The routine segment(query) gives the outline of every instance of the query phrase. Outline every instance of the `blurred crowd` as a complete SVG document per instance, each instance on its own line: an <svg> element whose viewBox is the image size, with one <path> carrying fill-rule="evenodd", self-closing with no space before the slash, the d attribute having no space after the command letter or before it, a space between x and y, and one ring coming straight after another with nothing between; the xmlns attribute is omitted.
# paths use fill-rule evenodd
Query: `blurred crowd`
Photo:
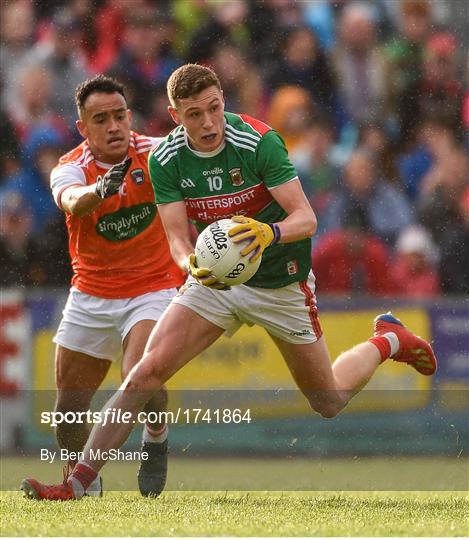
<svg viewBox="0 0 469 540"><path fill-rule="evenodd" d="M319 219L319 230L313 241L312 259L319 292L346 295L354 293L424 297L445 294L469 295L469 58L467 50L469 2L455 0L165 0L2 0L0 7L0 248L1 286L63 286L69 284L70 268L63 214L54 205L49 188L49 175L60 155L81 141L75 126L74 88L96 72L112 75L124 83L135 130L153 136L165 135L174 127L167 111L165 83L171 71L187 61L208 64L219 74L229 111L247 113L272 125L283 137L306 193Z"/></svg>

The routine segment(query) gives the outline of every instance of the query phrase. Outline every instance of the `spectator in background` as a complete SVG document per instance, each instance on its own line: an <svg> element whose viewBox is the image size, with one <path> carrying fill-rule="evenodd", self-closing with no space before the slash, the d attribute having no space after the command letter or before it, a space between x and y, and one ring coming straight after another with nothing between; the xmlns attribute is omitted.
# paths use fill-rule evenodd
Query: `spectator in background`
<svg viewBox="0 0 469 540"><path fill-rule="evenodd" d="M59 132L66 139L71 140L70 128L61 116L53 111L51 105L53 98L53 76L49 69L38 65L33 65L22 68L15 85L15 90L17 97L16 103L11 103L7 113L22 143L25 143L36 128L48 129Z"/></svg>
<svg viewBox="0 0 469 540"><path fill-rule="evenodd" d="M284 37L290 30L304 25L302 10L302 3L289 0L265 0L261 2L249 2L249 12L246 18L246 24L251 38L250 41L252 45L250 50L251 58L258 67L262 76L266 81L272 75L273 66L278 62L279 45L285 41Z"/></svg>
<svg viewBox="0 0 469 540"><path fill-rule="evenodd" d="M396 257L392 264L392 271L396 286L396 292L407 297L425 297L437 295L441 292L439 277L436 265L437 261L437 251L432 241L429 233L422 226L414 225L403 230L399 236L396 243Z"/></svg>
<svg viewBox="0 0 469 540"><path fill-rule="evenodd" d="M151 99L151 109L150 114L146 117L142 117L143 125L142 131L146 133L150 133L155 137L165 136L174 129L174 123L168 113L167 108L169 103L168 100L165 86L158 86L154 88ZM130 108L133 103L134 99L133 95L126 92L127 100ZM135 126L135 120L133 114L132 123ZM136 125L140 125L138 122Z"/></svg>
<svg viewBox="0 0 469 540"><path fill-rule="evenodd" d="M447 227L442 231L441 240L441 248L440 271L442 289L445 294L450 294L469 295L469 183L459 199L457 207L457 221L452 227Z"/></svg>
<svg viewBox="0 0 469 540"><path fill-rule="evenodd" d="M17 86L16 82L25 58L28 55L33 42L34 26L34 12L31 0L19 0L12 2L0 2L0 62L2 82L2 96L0 102L2 107L8 110L13 109L16 103Z"/></svg>
<svg viewBox="0 0 469 540"><path fill-rule="evenodd" d="M381 179L372 154L368 150L359 149L354 152L345 166L343 183L336 191L333 199L324 216L324 231L330 231L337 230L344 226L344 217L353 210L363 212L370 227L369 231L390 245L394 242L401 230L411 224L413 220L413 211L405 195L393 185Z"/></svg>
<svg viewBox="0 0 469 540"><path fill-rule="evenodd" d="M322 217L332 200L334 192L337 188L340 175L339 171L333 161L331 156L334 143L334 131L330 122L325 118L320 117L313 120L306 129L301 143L290 154L290 158L298 173L304 191L318 218L319 229L321 227Z"/></svg>
<svg viewBox="0 0 469 540"><path fill-rule="evenodd" d="M186 0L173 0L171 4L171 14L176 24L176 35L174 39L175 50L180 57L185 57L189 54L188 49L190 38L197 30L204 25L210 14L210 0L192 0L190 3Z"/></svg>
<svg viewBox="0 0 469 540"><path fill-rule="evenodd" d="M360 126L358 134L358 146L362 148L366 149L372 153L377 164L377 168L381 173L384 179L400 186L401 182L400 176L395 161L395 155L392 143L383 124L379 122L372 122Z"/></svg>
<svg viewBox="0 0 469 540"><path fill-rule="evenodd" d="M18 192L10 191L0 194L0 255L1 279L0 283L1 287L16 286L24 287L31 284L30 274L32 243L32 221L31 214L22 197Z"/></svg>
<svg viewBox="0 0 469 540"><path fill-rule="evenodd" d="M418 191L418 198L421 198L433 190L440 182L445 182L444 177L448 175L448 160L452 160L452 156L458 155L458 150L460 146L457 141L455 135L450 126L445 121L430 121L424 125L422 132L422 138L431 157L431 165L426 173L421 179Z"/></svg>
<svg viewBox="0 0 469 540"><path fill-rule="evenodd" d="M123 44L116 61L110 72L113 76L126 82L126 86L130 88L133 98L132 105L135 110L143 115L148 115L152 107L152 96L155 86L164 85L169 75L180 63L179 59L174 56L171 51L171 41L173 33L173 23L167 16L161 13L152 5L133 8L128 16L128 23L123 35Z"/></svg>
<svg viewBox="0 0 469 540"><path fill-rule="evenodd" d="M349 207L344 215L343 228L327 233L320 237L312 252L313 266L318 290L324 293L339 294L343 295L353 293L377 295L391 294L395 292L394 279L390 272L389 253L387 246L377 237L370 232L370 225L363 208L355 208Z"/></svg>
<svg viewBox="0 0 469 540"><path fill-rule="evenodd" d="M468 159L467 153L464 148L458 147L448 151L444 159L438 162L427 178L425 186L418 201L420 221L431 233L433 239L437 245L442 246L446 231L459 227L461 220L459 202L463 193L469 184ZM454 253L454 257L458 257L458 253Z"/></svg>
<svg viewBox="0 0 469 540"><path fill-rule="evenodd" d="M70 264L70 258L68 248L68 238L65 223L62 216L55 216L54 218L47 221L43 229L40 233L33 236L32 241L32 250L30 258L30 267L29 274L32 284L36 286L63 287L69 286L72 275Z"/></svg>
<svg viewBox="0 0 469 540"><path fill-rule="evenodd" d="M303 26L291 29L286 38L280 51L278 60L274 68L269 84L271 88L275 89L285 85L295 85L300 86L309 92L315 104L328 114L333 115L335 111L334 107L337 100L337 91L333 71L326 56L322 50L314 33L308 28Z"/></svg>
<svg viewBox="0 0 469 540"><path fill-rule="evenodd" d="M465 133L465 141L466 147L469 151L469 54L468 52L466 62L466 91L463 104L462 117L462 122Z"/></svg>
<svg viewBox="0 0 469 540"><path fill-rule="evenodd" d="M63 219L58 220L39 235L35 235L33 228L33 216L29 202L32 196L24 197L17 191L9 190L0 193L0 287L57 286L66 286L70 279L69 260L65 228Z"/></svg>
<svg viewBox="0 0 469 540"><path fill-rule="evenodd" d="M376 44L376 27L373 10L369 5L362 3L350 3L344 8L338 22L339 38L333 53L333 61L335 70L339 83L340 98L349 116L353 122L359 124L378 119L382 117L385 92L384 71L384 63L382 55Z"/></svg>
<svg viewBox="0 0 469 540"><path fill-rule="evenodd" d="M187 51L186 60L191 63L208 63L215 53L220 44L228 42L232 43L244 50L249 48L250 40L251 37L247 25L248 6L246 0L226 0L213 3L212 12L204 24L192 35Z"/></svg>
<svg viewBox="0 0 469 540"><path fill-rule="evenodd" d="M23 151L24 169L20 174L12 176L5 182L2 191L18 193L24 201L28 201L32 221L31 230L36 235L40 234L48 224L55 222L62 216L50 196L49 179L50 173L61 154L62 148L66 142L58 132L49 127L45 127L34 130L25 142Z"/></svg>
<svg viewBox="0 0 469 540"><path fill-rule="evenodd" d="M322 47L328 51L334 47L336 37L335 32L335 18L334 7L333 3L326 0L317 0L314 2L305 2L303 6L303 12L305 21L313 30L318 37ZM340 2L335 2L334 4L338 4Z"/></svg>
<svg viewBox="0 0 469 540"><path fill-rule="evenodd" d="M349 2L349 0L335 0L332 2L328 0L315 0L311 1L302 2L305 22L313 29L318 36L323 47L327 50L332 49L335 44L336 37L335 28L335 21L339 18L342 11ZM361 3L365 3L372 8L378 25L378 29L380 36L388 36L393 30L393 23L396 0L390 2L384 1L365 0Z"/></svg>
<svg viewBox="0 0 469 540"><path fill-rule="evenodd" d="M424 119L415 129L417 137L413 147L409 148L408 152L399 155L396 162L405 191L413 202L420 197L423 182L428 182L423 179L431 172L435 165L443 161L447 156L449 152L457 146L455 135L447 122L437 117Z"/></svg>
<svg viewBox="0 0 469 540"><path fill-rule="evenodd" d="M265 115L266 97L264 93L263 82L255 69L247 59L240 48L230 43L222 43L216 49L210 63L218 74L222 85L226 108L235 112L242 112L251 116L263 118Z"/></svg>
<svg viewBox="0 0 469 540"><path fill-rule="evenodd" d="M409 143L415 124L419 119L417 115L418 95L423 76L424 47L431 28L431 11L430 4L425 0L406 0L400 2L400 33L386 44L384 48L385 66L385 85L387 97L387 113L391 120L395 123L399 133L400 143L403 148Z"/></svg>
<svg viewBox="0 0 469 540"><path fill-rule="evenodd" d="M62 8L56 12L52 20L51 31L48 41L39 42L24 60L25 64L31 66L35 65L44 67L51 75L51 94L50 105L52 110L63 118L71 129L74 124L76 113L74 101L70 96L69 88L74 88L88 76L83 56L80 52L80 46L83 32L77 19L70 8Z"/></svg>
<svg viewBox="0 0 469 540"><path fill-rule="evenodd" d="M303 141L304 135L314 113L312 100L309 93L303 88L296 86L283 86L276 91L273 95L267 115L267 123L282 136L289 152L293 152Z"/></svg>
<svg viewBox="0 0 469 540"><path fill-rule="evenodd" d="M439 32L431 37L426 44L423 80L418 94L419 114L427 117L431 117L437 114L447 122L455 132L461 133L462 129L461 122L461 112L463 100L463 84L458 78L458 69L457 46L455 37L447 32Z"/></svg>
<svg viewBox="0 0 469 540"><path fill-rule="evenodd" d="M82 51L84 55L88 72L93 74L106 72L115 63L125 29L127 18L131 11L137 10L142 6L146 5L146 0L106 0L100 5L93 0L71 0L71 7L83 30Z"/></svg>
<svg viewBox="0 0 469 540"><path fill-rule="evenodd" d="M19 173L21 169L20 154L20 147L19 142L16 136L14 127L5 113L0 109L0 184L0 190L9 177L11 177Z"/></svg>

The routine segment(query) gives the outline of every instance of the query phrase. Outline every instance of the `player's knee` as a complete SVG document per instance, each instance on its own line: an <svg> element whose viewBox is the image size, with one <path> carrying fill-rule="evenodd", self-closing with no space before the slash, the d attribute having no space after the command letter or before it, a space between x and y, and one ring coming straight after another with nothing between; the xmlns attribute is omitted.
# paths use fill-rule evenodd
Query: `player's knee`
<svg viewBox="0 0 469 540"><path fill-rule="evenodd" d="M89 409L91 401L90 397L88 393L85 395L79 391L72 390L68 391L60 391L57 398L54 410L55 412L64 414L68 413L85 411Z"/></svg>
<svg viewBox="0 0 469 540"><path fill-rule="evenodd" d="M318 411L322 418L327 419L331 419L335 417L339 414L340 410L340 409L334 406L330 406L322 408Z"/></svg>
<svg viewBox="0 0 469 540"><path fill-rule="evenodd" d="M131 356L126 356L125 361L123 361L122 366L122 374L124 380L129 374L138 364L141 359L141 356L137 356L133 355Z"/></svg>
<svg viewBox="0 0 469 540"><path fill-rule="evenodd" d="M313 410L319 414L325 419L331 419L337 416L342 409L342 405L338 403L334 402L311 402L310 400L310 404Z"/></svg>
<svg viewBox="0 0 469 540"><path fill-rule="evenodd" d="M126 378L123 385L123 390L134 391L150 391L155 392L162 388L163 384L159 379L156 370L150 361L142 361L135 365Z"/></svg>

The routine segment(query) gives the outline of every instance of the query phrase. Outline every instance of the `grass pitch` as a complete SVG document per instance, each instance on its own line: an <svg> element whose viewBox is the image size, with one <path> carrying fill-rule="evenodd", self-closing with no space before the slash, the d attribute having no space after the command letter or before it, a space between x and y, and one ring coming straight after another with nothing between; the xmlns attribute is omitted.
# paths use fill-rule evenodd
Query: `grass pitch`
<svg viewBox="0 0 469 540"><path fill-rule="evenodd" d="M144 499L134 492L110 492L102 499L84 499L80 501L48 502L25 500L17 493L8 492L1 496L1 536L254 536L464 536L469 533L469 499L463 495L408 493L308 493L291 492L279 493L194 493L168 492L156 500Z"/></svg>
<svg viewBox="0 0 469 540"><path fill-rule="evenodd" d="M0 494L0 531L3 536L278 536L469 536L469 498L466 491L204 491L168 491L157 499L144 499L136 491L108 491L102 499L85 498L79 501L55 502L27 500L17 491L11 491L18 485L21 478L34 472L32 460L8 458L1 461L3 489L8 489ZM238 460L231 460L221 469L219 463L208 462L196 471L211 476L222 474L228 476L231 469L233 486L237 477ZM118 463L106 468L106 479L118 471L120 478L127 477L129 489L135 489L135 464ZM178 474L190 475L192 461L173 458L170 463L169 487L178 485ZM332 487L334 476L342 475L350 466L350 460L327 460L320 465L327 469ZM372 468L396 474L397 468L393 461L362 459L363 470ZM422 475L436 467L438 461L414 460L408 462L407 469L414 471L419 463ZM257 466L264 476L277 471L275 461L257 460ZM52 470L43 464L39 479L59 481L58 468ZM441 463L439 468L442 478L449 478L455 464ZM299 465L293 459L287 469L291 475ZM467 470L457 462L458 471ZM443 482L441 489L449 489Z"/></svg>

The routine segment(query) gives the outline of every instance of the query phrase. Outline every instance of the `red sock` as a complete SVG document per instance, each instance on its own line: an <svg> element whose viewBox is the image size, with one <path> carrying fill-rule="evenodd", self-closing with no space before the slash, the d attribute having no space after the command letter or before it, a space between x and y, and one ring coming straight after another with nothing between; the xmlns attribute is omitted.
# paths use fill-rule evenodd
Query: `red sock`
<svg viewBox="0 0 469 540"><path fill-rule="evenodd" d="M369 339L368 341L374 345L378 350L381 356L381 362L384 362L390 356L391 352L391 346L389 341L386 337L382 336L376 336Z"/></svg>
<svg viewBox="0 0 469 540"><path fill-rule="evenodd" d="M77 463L74 468L71 475L74 479L80 482L83 487L85 491L95 479L97 477L97 473L89 466L83 463Z"/></svg>
<svg viewBox="0 0 469 540"><path fill-rule="evenodd" d="M147 424L146 422L145 427L148 433L151 437L157 437L159 436L165 431L166 427L166 423L164 424L160 427L156 429L153 428Z"/></svg>

